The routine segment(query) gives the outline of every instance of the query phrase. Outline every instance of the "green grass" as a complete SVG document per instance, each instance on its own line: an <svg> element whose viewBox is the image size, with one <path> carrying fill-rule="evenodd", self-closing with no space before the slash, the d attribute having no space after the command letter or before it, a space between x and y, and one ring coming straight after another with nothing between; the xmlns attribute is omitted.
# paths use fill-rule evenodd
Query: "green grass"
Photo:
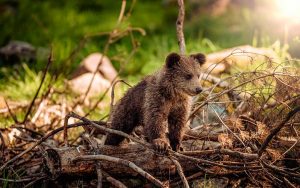
<svg viewBox="0 0 300 188"><path fill-rule="evenodd" d="M7 11L0 16L0 25L2 29L0 37L0 44L4 44L8 39L21 40L31 43L35 46L46 47L48 48L53 47L54 55L56 61L54 66L58 69L65 65L64 61L78 44L81 38L87 34L106 31L110 31L115 27L118 16L121 3L111 3L109 0L99 1L94 0L86 2L78 0L61 2L48 0L44 1L36 1L33 3L29 0L24 0L19 2L19 8L15 11ZM175 24L177 13L177 8L176 4L166 5L162 4L160 0L153 1L147 0L142 2L137 1L130 17L126 19L120 28L125 28L129 25L144 28L148 34L144 37L136 36L141 43L141 47L144 51L134 57L133 61L138 63L137 69L132 66L126 69L124 75L139 74L140 66L153 62L153 56L156 56L161 61L170 50L174 51L178 51L176 39ZM252 37L238 31L233 33L231 30L224 30L229 23L234 26L239 24L240 18L239 14L244 14L235 11L234 15L230 14L221 18L216 18L204 17L200 19L193 19L186 23L185 31L187 40L191 42L193 47L192 51L204 49L197 47L201 39L209 39L214 43L219 43L225 47L244 43ZM102 50L105 37L90 40L84 48L79 52L71 66L67 70L69 72L76 67L82 58L89 54L89 53ZM130 40L121 40L111 48L108 55L113 56L121 52L125 54L130 52ZM40 70L43 66L43 62L39 62L33 66ZM127 12L131 5L132 1L127 1ZM155 46L158 42L154 40L161 40L162 46ZM113 62L115 66L118 66L118 62ZM234 21L228 18L236 18ZM187 9L187 13L191 12Z"/></svg>
<svg viewBox="0 0 300 188"><path fill-rule="evenodd" d="M37 73L29 68L26 64L22 64L18 69L19 70L5 72L3 73L6 78L7 76L7 80L6 81L10 84L5 84L7 83L3 82L0 84L0 93L1 95L6 97L11 100L27 101L31 99L34 95L41 82L42 75L42 71ZM43 83L44 88L42 88L41 93L45 90L50 81L50 76L51 75L47 74L44 84Z"/></svg>

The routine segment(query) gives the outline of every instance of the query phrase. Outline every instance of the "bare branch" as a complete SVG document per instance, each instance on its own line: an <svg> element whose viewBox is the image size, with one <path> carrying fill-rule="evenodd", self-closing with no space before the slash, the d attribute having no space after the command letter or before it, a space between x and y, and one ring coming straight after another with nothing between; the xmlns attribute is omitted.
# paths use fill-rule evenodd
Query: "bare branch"
<svg viewBox="0 0 300 188"><path fill-rule="evenodd" d="M53 54L52 47L49 55L47 64L45 70L43 71L43 75L41 81L41 82L35 94L33 99L32 100L26 113L22 122L22 124L26 122L30 113L31 113L31 111L36 99L37 99L39 93L45 80L47 73L53 60L52 59Z"/></svg>
<svg viewBox="0 0 300 188"><path fill-rule="evenodd" d="M18 122L16 115L12 113L12 112L10 108L10 107L7 102L5 98L4 100L5 104L11 117L14 121L15 123L19 123Z"/></svg>
<svg viewBox="0 0 300 188"><path fill-rule="evenodd" d="M296 108L289 112L284 120L275 128L274 128L265 140L261 146L258 152L258 153L259 158L262 154L262 153L266 148L269 143L272 139L284 126L294 115L300 111L300 107L296 107Z"/></svg>
<svg viewBox="0 0 300 188"><path fill-rule="evenodd" d="M163 183L154 177L150 174L146 172L142 169L134 164L134 163L127 160L122 159L114 157L112 157L104 155L86 155L84 156L80 156L75 158L73 161L74 162L81 160L104 160L120 164L130 167L130 168L138 173L150 181L157 186L162 187L166 187Z"/></svg>
<svg viewBox="0 0 300 188"><path fill-rule="evenodd" d="M185 54L186 50L184 35L183 28L185 13L185 11L184 0L178 0L178 2L179 10L177 19L176 24L176 28L178 44L180 49L180 54Z"/></svg>
<svg viewBox="0 0 300 188"><path fill-rule="evenodd" d="M96 162L96 167L97 175L97 179L98 183L97 184L97 188L102 188L102 183L103 175L100 162Z"/></svg>
<svg viewBox="0 0 300 188"><path fill-rule="evenodd" d="M172 159L171 157L171 159L175 165L178 173L180 176L182 180L184 187L185 188L189 188L189 185L187 180L183 172L183 170L179 162L175 159Z"/></svg>

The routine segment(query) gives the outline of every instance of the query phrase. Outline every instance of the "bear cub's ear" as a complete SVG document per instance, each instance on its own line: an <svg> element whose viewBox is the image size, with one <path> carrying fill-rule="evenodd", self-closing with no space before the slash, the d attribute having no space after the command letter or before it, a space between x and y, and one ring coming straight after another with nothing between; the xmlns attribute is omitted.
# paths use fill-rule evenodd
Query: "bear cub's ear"
<svg viewBox="0 0 300 188"><path fill-rule="evenodd" d="M172 53L168 55L166 59L166 64L167 68L171 68L175 66L173 65L177 65L179 63L180 59L181 58L179 54L175 53Z"/></svg>
<svg viewBox="0 0 300 188"><path fill-rule="evenodd" d="M205 55L201 53L196 53L198 54L192 54L189 56L193 58L201 65L203 65L205 63L206 59Z"/></svg>

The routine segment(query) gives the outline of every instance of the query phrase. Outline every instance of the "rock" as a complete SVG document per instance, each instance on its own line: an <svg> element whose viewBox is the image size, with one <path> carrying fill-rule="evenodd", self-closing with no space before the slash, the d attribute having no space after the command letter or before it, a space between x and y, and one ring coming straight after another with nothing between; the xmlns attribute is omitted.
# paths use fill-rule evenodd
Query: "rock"
<svg viewBox="0 0 300 188"><path fill-rule="evenodd" d="M74 92L80 94L85 94L92 79L93 75L93 73L85 73L69 81L69 85ZM108 88L111 86L110 82L104 78L98 73L96 73L95 77L91 86L90 93L89 91L88 97L90 97L101 93L102 92L103 92Z"/></svg>
<svg viewBox="0 0 300 188"><path fill-rule="evenodd" d="M85 73L89 72L94 73L101 59L102 58L102 62L99 68L99 74L109 81L113 81L113 79L117 76L117 72L112 65L108 57L104 56L103 59L102 57L103 55L100 53L93 53L88 56L80 63L80 67L74 72L72 77L74 78L79 76Z"/></svg>
<svg viewBox="0 0 300 188"><path fill-rule="evenodd" d="M85 94L87 90L92 79L93 75L97 68L98 64L100 61L102 59L102 62L95 76L94 80L92 84L89 92L87 96L87 100L88 99L93 96L98 95L102 92L106 91L111 85L113 81L117 76L117 72L112 65L108 57L104 56L103 58L101 53L92 53L84 59L82 61L80 64L79 68L73 73L72 78L69 82L68 82L71 89L76 93L81 95ZM85 101L85 104L87 104L88 101Z"/></svg>
<svg viewBox="0 0 300 188"><path fill-rule="evenodd" d="M32 61L36 59L36 48L30 44L26 42L20 41L10 41L7 45L1 48L0 49L0 57L3 63L4 64L8 64L15 63L23 61Z"/></svg>

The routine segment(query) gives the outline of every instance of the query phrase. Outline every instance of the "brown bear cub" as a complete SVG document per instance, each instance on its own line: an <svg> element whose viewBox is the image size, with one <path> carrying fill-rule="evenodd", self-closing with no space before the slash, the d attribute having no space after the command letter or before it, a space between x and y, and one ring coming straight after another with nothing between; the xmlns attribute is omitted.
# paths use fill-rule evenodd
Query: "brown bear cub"
<svg viewBox="0 0 300 188"><path fill-rule="evenodd" d="M136 126L143 125L148 141L153 144L155 149L162 152L167 150L170 146L175 151L179 151L185 128L191 108L191 96L199 94L202 90L199 79L200 75L200 67L205 61L205 56L200 53L188 56L180 55L176 53L172 53L167 56L165 65L160 71L153 75L148 76L134 87L128 90L124 97L115 105L110 118L111 124L111 128L122 131L126 133L131 133ZM124 137L112 134L108 134L105 144L110 145L117 145L124 140Z"/></svg>

